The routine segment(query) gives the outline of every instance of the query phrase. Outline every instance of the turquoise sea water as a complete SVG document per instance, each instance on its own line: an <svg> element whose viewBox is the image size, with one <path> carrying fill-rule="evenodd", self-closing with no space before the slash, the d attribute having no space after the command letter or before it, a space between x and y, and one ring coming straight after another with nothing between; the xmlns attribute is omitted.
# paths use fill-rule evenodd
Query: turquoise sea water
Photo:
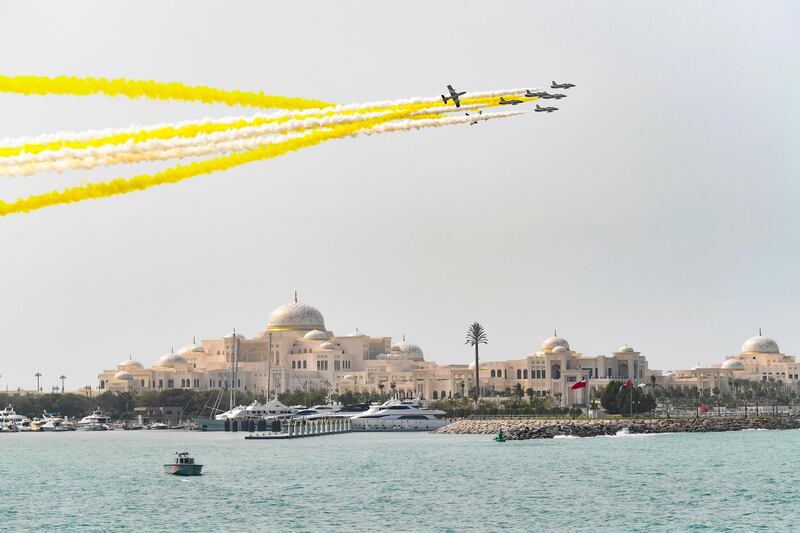
<svg viewBox="0 0 800 533"><path fill-rule="evenodd" d="M131 531L639 531L787 531L800 529L800 431L750 431L723 433L577 438L497 443L489 436L413 434L346 434L288 441L245 441L242 433L116 431L99 433L0 434L0 530ZM181 478L164 474L161 466L179 449L189 449L205 467L202 477Z"/></svg>

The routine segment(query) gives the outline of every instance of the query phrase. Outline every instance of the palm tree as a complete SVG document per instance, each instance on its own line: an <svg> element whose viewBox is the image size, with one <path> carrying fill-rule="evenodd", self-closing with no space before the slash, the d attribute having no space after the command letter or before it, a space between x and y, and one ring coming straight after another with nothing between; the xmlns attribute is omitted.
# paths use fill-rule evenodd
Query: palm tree
<svg viewBox="0 0 800 533"><path fill-rule="evenodd" d="M480 395L479 382L479 345L489 343L484 328L478 322L474 322L468 329L465 344L471 345L475 347L475 379L476 377L475 400L477 404Z"/></svg>
<svg viewBox="0 0 800 533"><path fill-rule="evenodd" d="M380 391L381 398L383 398L383 390L385 386L385 385L383 381L380 381L378 384L378 389L379 387Z"/></svg>
<svg viewBox="0 0 800 533"><path fill-rule="evenodd" d="M59 378L61 381L61 392L64 393L65 391L65 381L66 377L65 375L61 375Z"/></svg>
<svg viewBox="0 0 800 533"><path fill-rule="evenodd" d="M36 377L37 381L37 389L36 387L37 393L39 393L41 392L40 385L40 378L42 375L42 374L38 372L33 375Z"/></svg>

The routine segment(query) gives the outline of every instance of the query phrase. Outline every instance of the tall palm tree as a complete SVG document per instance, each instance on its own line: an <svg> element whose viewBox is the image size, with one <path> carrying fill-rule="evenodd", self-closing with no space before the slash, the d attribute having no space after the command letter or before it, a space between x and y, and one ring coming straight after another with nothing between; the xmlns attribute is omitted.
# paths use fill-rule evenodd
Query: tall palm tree
<svg viewBox="0 0 800 533"><path fill-rule="evenodd" d="M479 381L479 345L489 343L483 326L477 322L475 322L469 326L466 338L465 344L471 345L475 347L475 380L476 378L475 399L476 403L478 402L480 394Z"/></svg>
<svg viewBox="0 0 800 533"><path fill-rule="evenodd" d="M40 385L40 377L43 375L39 372L38 372L33 375L36 377L37 381L37 393L41 392Z"/></svg>
<svg viewBox="0 0 800 533"><path fill-rule="evenodd" d="M66 376L62 374L59 378L61 381L61 392L64 393L65 391L65 382Z"/></svg>

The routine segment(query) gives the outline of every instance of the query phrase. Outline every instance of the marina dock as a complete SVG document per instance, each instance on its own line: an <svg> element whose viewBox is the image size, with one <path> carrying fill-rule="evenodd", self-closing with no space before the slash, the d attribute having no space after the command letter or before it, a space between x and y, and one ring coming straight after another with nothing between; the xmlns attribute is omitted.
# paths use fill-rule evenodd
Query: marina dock
<svg viewBox="0 0 800 533"><path fill-rule="evenodd" d="M351 422L349 418L332 417L330 418L290 420L281 432L253 433L245 436L245 440L275 440L301 438L346 433L352 432Z"/></svg>

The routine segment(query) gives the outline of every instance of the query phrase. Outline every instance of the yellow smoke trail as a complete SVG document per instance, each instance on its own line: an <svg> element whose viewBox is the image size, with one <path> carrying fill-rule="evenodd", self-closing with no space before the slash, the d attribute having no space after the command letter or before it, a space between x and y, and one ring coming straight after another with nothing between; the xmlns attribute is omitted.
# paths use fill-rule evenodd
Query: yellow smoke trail
<svg viewBox="0 0 800 533"><path fill-rule="evenodd" d="M331 105L323 101L281 96L270 96L260 92L225 90L204 86L191 86L176 82L159 82L148 80L112 79L88 77L84 78L65 76L50 77L42 76L8 76L0 75L0 92L16 93L26 95L40 95L51 94L84 96L98 93L110 96L125 96L129 98L146 98L164 100L175 100L192 101L210 104L222 103L231 106L239 106L286 109L304 109L325 107Z"/></svg>
<svg viewBox="0 0 800 533"><path fill-rule="evenodd" d="M155 186L179 182L196 176L225 170L254 161L272 158L297 150L315 145L328 140L370 132L371 128L380 127L388 121L384 116L357 123L342 125L320 130L313 130L303 136L290 139L280 143L267 145L241 152L236 152L222 157L175 166L154 174L146 174L99 183L91 183L65 189L27 197L11 202L0 201L0 217L16 213L28 212L51 206L107 197L147 189ZM411 127L428 127L443 124L442 120L448 120L452 123L464 123L474 120L490 120L492 115L472 118L468 117L461 117L454 119L438 119L438 114L420 115L419 121L411 120L407 121ZM389 125L384 129L372 133L381 133L403 129L403 125ZM501 118L521 113L496 114L493 118Z"/></svg>
<svg viewBox="0 0 800 533"><path fill-rule="evenodd" d="M305 112L275 116L229 117L213 120L205 120L132 130L119 130L113 133L87 139L77 133L72 139L67 134L61 139L43 142L30 142L10 146L0 147L0 157L12 157L23 153L32 154L65 148L93 148L130 142L143 142L153 140L161 140L177 137L189 137L240 128L256 126L272 123L280 123L299 118L323 118L331 116L375 112L392 113L398 118L434 108L440 111L460 111L450 104L446 105L442 102L431 101L423 103L403 104L392 107L371 107L341 111L310 110ZM498 97L462 98L462 109L478 109L497 105ZM510 94L505 97L515 96Z"/></svg>

